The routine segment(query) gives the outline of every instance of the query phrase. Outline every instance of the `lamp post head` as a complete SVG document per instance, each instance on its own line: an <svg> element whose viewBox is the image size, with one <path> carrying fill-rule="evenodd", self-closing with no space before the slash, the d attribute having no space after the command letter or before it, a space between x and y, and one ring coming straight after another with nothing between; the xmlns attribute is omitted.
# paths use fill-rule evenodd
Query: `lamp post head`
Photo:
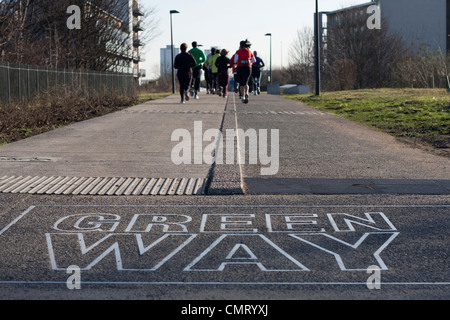
<svg viewBox="0 0 450 320"><path fill-rule="evenodd" d="M265 36L272 36L272 34L270 33L266 33Z"/></svg>
<svg viewBox="0 0 450 320"><path fill-rule="evenodd" d="M170 10L170 14L176 14L181 13L179 11L175 10Z"/></svg>

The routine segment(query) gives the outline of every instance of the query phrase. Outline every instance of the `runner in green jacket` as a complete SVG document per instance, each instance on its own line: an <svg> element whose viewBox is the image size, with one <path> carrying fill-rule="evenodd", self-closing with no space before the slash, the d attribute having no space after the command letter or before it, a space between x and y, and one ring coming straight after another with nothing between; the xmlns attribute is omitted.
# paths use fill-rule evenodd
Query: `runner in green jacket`
<svg viewBox="0 0 450 320"><path fill-rule="evenodd" d="M206 60L206 56L202 50L198 48L198 45L196 41L192 42L192 48L189 52L195 59L197 63L197 64L193 69L193 83L194 87L195 99L199 99L198 95L198 91L200 90L201 75L202 65Z"/></svg>
<svg viewBox="0 0 450 320"><path fill-rule="evenodd" d="M218 69L215 63L216 63L217 58L220 57L220 50L218 49L216 49L215 53L210 57L208 63L211 67L211 80L212 84L211 93L214 94L218 91L218 85L217 81Z"/></svg>

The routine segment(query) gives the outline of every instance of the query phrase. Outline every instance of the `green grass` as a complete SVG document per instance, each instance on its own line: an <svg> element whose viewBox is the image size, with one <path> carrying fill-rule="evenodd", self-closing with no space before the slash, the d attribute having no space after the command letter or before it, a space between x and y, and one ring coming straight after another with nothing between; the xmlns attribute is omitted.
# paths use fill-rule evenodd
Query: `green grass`
<svg viewBox="0 0 450 320"><path fill-rule="evenodd" d="M372 90L360 90L322 93L320 97L313 95L285 95L289 98L328 112L333 113L353 121L373 127L398 137L405 138L409 140L430 145L437 149L450 151L450 93L444 89L374 89Z"/></svg>
<svg viewBox="0 0 450 320"><path fill-rule="evenodd" d="M138 103L136 104L140 104L149 101L160 99L170 96L173 93L141 93L139 94L138 95Z"/></svg>

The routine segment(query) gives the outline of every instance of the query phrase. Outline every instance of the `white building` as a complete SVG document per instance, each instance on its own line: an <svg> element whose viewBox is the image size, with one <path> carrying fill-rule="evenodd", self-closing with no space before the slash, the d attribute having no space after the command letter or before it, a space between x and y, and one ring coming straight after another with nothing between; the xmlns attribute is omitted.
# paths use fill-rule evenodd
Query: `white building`
<svg viewBox="0 0 450 320"><path fill-rule="evenodd" d="M131 65L133 74L138 80L146 77L146 69L141 69L139 63L145 61L144 56L141 52L140 48L145 45L140 38L140 33L144 30L141 19L145 15L141 7L140 2L142 0L128 0L129 4L129 28L130 40L130 46L132 49L132 60Z"/></svg>
<svg viewBox="0 0 450 320"><path fill-rule="evenodd" d="M171 45L167 45L166 48L161 48L160 51L160 75L163 76L169 74L171 74L172 70L172 58ZM174 59L180 52L180 49L174 46L174 51L173 55Z"/></svg>
<svg viewBox="0 0 450 320"><path fill-rule="evenodd" d="M139 63L145 61L144 56L141 52L140 48L144 45L143 41L140 38L140 33L144 30L141 19L144 15L144 13L140 6L140 0L123 0L122 5L128 8L126 13L119 12L120 16L114 15L114 10L111 10L111 17L120 24L124 28L121 28L121 36L126 44L123 49L123 52L120 52L120 59L117 65L110 66L111 71L127 73L132 73L137 81L141 78L146 77L146 70L140 68ZM116 49L113 51L119 53Z"/></svg>

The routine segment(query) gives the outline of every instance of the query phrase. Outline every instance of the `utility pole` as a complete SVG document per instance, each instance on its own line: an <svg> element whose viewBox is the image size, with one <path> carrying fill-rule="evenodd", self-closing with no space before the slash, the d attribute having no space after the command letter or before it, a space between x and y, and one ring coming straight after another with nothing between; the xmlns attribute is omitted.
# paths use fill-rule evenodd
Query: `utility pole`
<svg viewBox="0 0 450 320"><path fill-rule="evenodd" d="M272 34L270 33L266 33L265 36L269 36L270 38L270 81L268 82L272 83Z"/></svg>
<svg viewBox="0 0 450 320"><path fill-rule="evenodd" d="M177 14L180 13L176 10L171 10L170 13L170 20L171 38L171 58L172 76L172 89L173 95L175 92L175 81L174 62L174 52L173 35L172 16L173 14Z"/></svg>
<svg viewBox="0 0 450 320"><path fill-rule="evenodd" d="M319 96L320 94L320 87L321 89L320 80L320 67L321 69L320 62L320 44L321 40L320 31L321 29L320 22L319 5L318 0L316 0L316 6L315 21L314 26L315 24L315 67L316 89L316 95Z"/></svg>

